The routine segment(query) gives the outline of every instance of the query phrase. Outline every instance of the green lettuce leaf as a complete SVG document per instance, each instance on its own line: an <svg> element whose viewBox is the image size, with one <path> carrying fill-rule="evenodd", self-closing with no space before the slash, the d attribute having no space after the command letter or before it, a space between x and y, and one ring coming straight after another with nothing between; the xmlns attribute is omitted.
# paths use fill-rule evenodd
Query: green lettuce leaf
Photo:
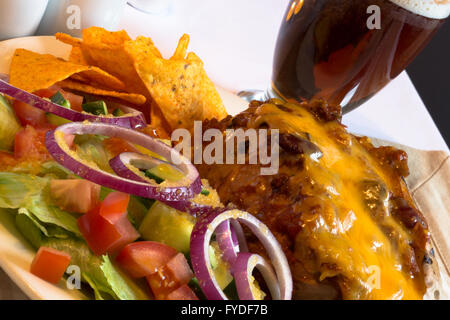
<svg viewBox="0 0 450 320"><path fill-rule="evenodd" d="M127 276L117 268L113 265L111 261L107 255L103 255L103 262L100 268L103 272L111 289L113 290L116 297L121 300L148 300L149 298L147 294L136 284Z"/></svg>
<svg viewBox="0 0 450 320"><path fill-rule="evenodd" d="M65 252L71 256L71 265L75 265L80 268L83 282L87 283L93 290L96 299L100 300L109 299L144 300L149 298L146 292L130 278L112 264L108 256L99 257L93 254L84 240L72 237L67 231L62 230L61 232L66 232L66 238L57 238L49 228L42 224L26 209L19 209L20 213L16 214L15 222L18 229L21 233L32 245L36 249L42 246L53 248Z"/></svg>
<svg viewBox="0 0 450 320"><path fill-rule="evenodd" d="M40 248L43 238L43 234L40 229L40 228L36 223L36 221L32 220L28 214L15 214L15 222L16 226L19 231L32 246L36 249Z"/></svg>
<svg viewBox="0 0 450 320"><path fill-rule="evenodd" d="M58 163L54 161L48 161L46 162L41 164L41 170L39 174L40 175L51 178L62 179L66 179L75 175L70 171Z"/></svg>
<svg viewBox="0 0 450 320"><path fill-rule="evenodd" d="M29 211L33 213L36 218L40 221L47 224L52 224L59 227L69 231L78 236L82 236L78 228L76 218L71 214L67 212L62 210L53 204L50 198L49 189L50 188L46 187L42 190L41 194L31 197L25 206Z"/></svg>
<svg viewBox="0 0 450 320"><path fill-rule="evenodd" d="M39 222L59 227L71 232L78 236L82 236L77 226L76 218L71 214L58 208L53 203L51 199L48 185L50 180L46 178L39 177L32 175L4 172L0 172L0 208L18 209L20 208L28 210ZM58 233L58 228L49 226L49 228ZM22 214L25 213L22 209Z"/></svg>
<svg viewBox="0 0 450 320"><path fill-rule="evenodd" d="M95 164L99 168L107 172L114 173L109 165L110 156L106 150L103 145L103 141L105 137L97 135L87 135L77 135L74 140L76 151L80 158L87 162L91 164Z"/></svg>
<svg viewBox="0 0 450 320"><path fill-rule="evenodd" d="M0 207L3 208L17 209L20 207L24 207L27 201L32 197L39 195L48 182L47 179L29 175L27 174L23 174L4 172L0 172Z"/></svg>

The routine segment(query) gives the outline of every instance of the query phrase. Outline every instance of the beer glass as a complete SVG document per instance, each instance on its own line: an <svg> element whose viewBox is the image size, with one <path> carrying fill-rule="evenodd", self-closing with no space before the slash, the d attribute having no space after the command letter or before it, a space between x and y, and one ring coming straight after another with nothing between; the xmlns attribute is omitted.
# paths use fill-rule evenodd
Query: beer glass
<svg viewBox="0 0 450 320"><path fill-rule="evenodd" d="M240 96L250 100L254 98L264 99L276 97L289 101L302 101L317 98L325 99L328 103L342 106L344 114L368 100L393 79L400 74L425 46L450 14L450 1L422 0L291 0L283 19L279 32L274 55L272 80L268 90L264 92L241 92ZM434 60L429 63L439 63Z"/></svg>

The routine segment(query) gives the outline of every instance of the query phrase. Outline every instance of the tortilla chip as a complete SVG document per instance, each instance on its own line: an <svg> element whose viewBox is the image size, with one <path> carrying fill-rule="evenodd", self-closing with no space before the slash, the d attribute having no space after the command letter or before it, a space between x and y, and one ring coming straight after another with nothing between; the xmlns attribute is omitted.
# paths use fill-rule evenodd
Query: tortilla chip
<svg viewBox="0 0 450 320"><path fill-rule="evenodd" d="M164 132L167 133L171 132L171 128L167 121L164 117L162 113L157 104L153 101L151 105L150 112L150 117L151 123L153 127L158 128Z"/></svg>
<svg viewBox="0 0 450 320"><path fill-rule="evenodd" d="M88 65L88 63L82 52L81 48L77 46L73 46L71 52L69 56L69 61L74 63L84 65Z"/></svg>
<svg viewBox="0 0 450 320"><path fill-rule="evenodd" d="M122 81L104 71L98 68L69 62L48 54L40 54L23 49L17 49L14 54L10 67L10 83L15 86L27 91L32 92L41 89L47 88L58 82L68 78L74 74L78 74L104 86L108 88L120 90L125 87Z"/></svg>
<svg viewBox="0 0 450 320"><path fill-rule="evenodd" d="M182 60L186 57L188 45L190 40L189 35L185 34L183 34L179 41L179 42L175 51L172 57L171 58L172 60L176 60L177 59Z"/></svg>
<svg viewBox="0 0 450 320"><path fill-rule="evenodd" d="M169 131L179 127L191 128L194 120L202 120L212 118L223 119L227 114L220 97L213 84L204 71L202 61L193 53L187 54L189 38L186 34L182 36L174 53L170 59L164 59L150 38L142 37L132 40L125 31L110 32L102 28L93 27L83 30L83 41L80 42L69 37L57 35L60 40L74 45L73 54L74 58L83 57L86 62L96 66L119 78L125 83L127 92L141 94L147 98L146 108L150 107L150 111L146 115L150 115L152 124L163 128ZM81 82L87 82L81 74L71 77ZM74 48L79 47L81 54Z"/></svg>
<svg viewBox="0 0 450 320"><path fill-rule="evenodd" d="M71 36L67 34L63 33L56 33L55 35L56 39L60 41L69 45L76 46L80 46L82 42L82 40Z"/></svg>
<svg viewBox="0 0 450 320"><path fill-rule="evenodd" d="M93 45L118 46L122 45L127 41L131 40L131 39L125 30L116 31L112 32L100 27L94 26L83 30L83 39L82 43L86 45Z"/></svg>
<svg viewBox="0 0 450 320"><path fill-rule="evenodd" d="M59 82L57 84L64 89L69 89L91 94L95 94L95 95L112 97L121 99L127 101L136 105L143 105L146 101L146 97L142 95L138 94L127 93L107 90L94 87L88 84L67 79Z"/></svg>
<svg viewBox="0 0 450 320"><path fill-rule="evenodd" d="M143 94L149 100L150 94L135 70L131 59L124 49L124 43L130 39L125 31L114 32L110 32L98 27L92 27L87 29L83 30L83 41L81 45L81 49L86 60L90 63L118 77L125 83L127 92Z"/></svg>
<svg viewBox="0 0 450 320"><path fill-rule="evenodd" d="M143 37L139 37L134 41L129 41L125 43L125 49L133 59L135 68L137 72L149 91L152 98L158 105L164 117L173 129L182 127L192 129L194 120L203 120L209 118L215 118L220 119L224 118L227 114L220 97L217 92L212 82L207 76L204 70L202 61L193 53L189 53L185 59L185 55L189 39L188 35L183 35L173 56L169 60L161 58L150 51L143 55L140 44L145 41Z"/></svg>

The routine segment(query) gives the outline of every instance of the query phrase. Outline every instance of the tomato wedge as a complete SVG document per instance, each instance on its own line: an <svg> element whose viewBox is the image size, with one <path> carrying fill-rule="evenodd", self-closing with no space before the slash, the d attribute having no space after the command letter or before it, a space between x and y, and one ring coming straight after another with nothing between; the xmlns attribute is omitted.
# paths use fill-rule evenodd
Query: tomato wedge
<svg viewBox="0 0 450 320"><path fill-rule="evenodd" d="M44 127L49 125L48 120L47 122L46 112L42 110L17 100L15 100L13 104L13 108L18 119L23 126L30 125L36 127Z"/></svg>
<svg viewBox="0 0 450 320"><path fill-rule="evenodd" d="M80 112L82 112L82 106L84 97L61 89L58 91L60 91L64 98L70 102L70 105L71 109Z"/></svg>
<svg viewBox="0 0 450 320"><path fill-rule="evenodd" d="M70 102L71 109L77 111L81 112L82 110L83 96L77 95L73 93L66 91L62 89L58 86L54 85L52 87L35 91L34 94L40 97L45 98L51 98L55 93L59 91L63 96L64 98Z"/></svg>
<svg viewBox="0 0 450 320"><path fill-rule="evenodd" d="M13 108L18 118L22 125L31 125L38 128L43 127L49 127L50 125L46 116L46 112L42 110L22 102L15 100L13 104ZM71 109L80 112L82 111L83 96L77 95L63 90L57 86L52 86L52 87L35 91L34 94L42 98L49 98L53 96L58 91L62 94L64 98L70 102Z"/></svg>
<svg viewBox="0 0 450 320"><path fill-rule="evenodd" d="M107 151L111 154L111 157L114 157L124 152L139 152L137 148L135 147L130 143L122 139L118 138L108 138L103 141L103 145Z"/></svg>
<svg viewBox="0 0 450 320"><path fill-rule="evenodd" d="M45 146L45 135L48 130L43 128L37 129L31 126L27 125L26 127L18 132L15 137L14 150L14 154L17 160L23 158L37 160L46 160L51 158Z"/></svg>
<svg viewBox="0 0 450 320"><path fill-rule="evenodd" d="M154 295L157 300L166 300L169 294L180 287L187 284L193 277L193 273L186 259L182 253L178 253L165 265L163 267L159 268L157 272L150 275L146 277L148 283Z"/></svg>
<svg viewBox="0 0 450 320"><path fill-rule="evenodd" d="M116 260L124 270L126 270L132 277L137 278L145 277L154 273L160 268L169 262L171 258L177 255L177 251L173 248L162 243L150 241L141 241L126 245L121 251L117 257Z"/></svg>
<svg viewBox="0 0 450 320"><path fill-rule="evenodd" d="M127 197L115 194L118 192L112 192L106 197L104 202L78 219L78 226L81 232L92 251L97 255L102 255L106 253L114 254L120 251L123 247L139 238L139 234L127 218L126 206L123 203L114 201L118 199L122 200ZM117 208L125 208L122 212L117 212ZM129 196L128 196L127 204L128 205Z"/></svg>
<svg viewBox="0 0 450 320"><path fill-rule="evenodd" d="M76 213L86 213L96 208L99 202L101 186L87 180L79 179L52 179L50 182L50 194L53 201L57 206L64 210Z"/></svg>
<svg viewBox="0 0 450 320"><path fill-rule="evenodd" d="M60 281L65 271L69 265L71 258L67 253L61 251L46 247L40 247L31 265L30 272L35 275L46 281L56 284Z"/></svg>
<svg viewBox="0 0 450 320"><path fill-rule="evenodd" d="M176 289L167 295L166 300L199 300L198 298L193 291L189 286L185 284Z"/></svg>
<svg viewBox="0 0 450 320"><path fill-rule="evenodd" d="M112 192L107 195L103 202L99 212L100 215L110 222L113 223L117 222L124 214L124 212L126 213L128 205L130 199L130 195L120 192Z"/></svg>

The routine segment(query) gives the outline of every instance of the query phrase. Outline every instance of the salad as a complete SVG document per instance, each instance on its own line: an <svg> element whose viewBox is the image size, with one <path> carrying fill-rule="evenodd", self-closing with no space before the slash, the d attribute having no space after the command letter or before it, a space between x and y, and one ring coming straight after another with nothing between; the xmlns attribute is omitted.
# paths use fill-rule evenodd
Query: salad
<svg viewBox="0 0 450 320"><path fill-rule="evenodd" d="M292 279L287 261L279 243L265 225L250 213L223 206L216 191L203 179L190 161L174 149L167 133L184 122L187 108L200 120L213 116L223 118L223 105L217 103L217 93L201 67L194 72L199 75L186 77L200 90L185 85L173 89L173 84L164 77L181 81L200 59L192 56L185 58L187 43L183 37L170 63L178 63L182 68L162 68L149 84L145 63L139 60L144 52L153 52L155 59L162 59L148 38L130 39L122 33L111 33L99 28L93 28L85 32L83 41L59 34L59 39L74 45L69 61L20 49L15 52L9 75L0 75L0 206L2 213L12 215L18 230L37 252L29 271L35 275L54 284L71 277L75 266L80 273L83 292L95 299L148 299L171 300L224 299L291 299ZM97 52L124 50L131 62L122 64L119 72L112 73L105 63L93 63ZM250 253L245 239L249 232L257 237L266 249L267 257ZM177 104L185 107L180 114L174 113L172 100L168 101L164 86L168 87ZM107 59L118 59L117 63L123 63L123 55L107 55ZM91 38L95 38L95 46L89 46ZM216 111L206 111L212 103ZM104 39L115 36L115 43ZM163 84L156 89L157 81Z"/></svg>

